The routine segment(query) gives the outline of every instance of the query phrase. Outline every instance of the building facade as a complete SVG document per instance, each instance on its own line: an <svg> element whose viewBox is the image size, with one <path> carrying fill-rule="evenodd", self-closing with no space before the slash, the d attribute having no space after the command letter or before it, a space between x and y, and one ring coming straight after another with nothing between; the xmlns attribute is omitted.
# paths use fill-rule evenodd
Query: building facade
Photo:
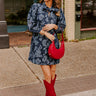
<svg viewBox="0 0 96 96"><path fill-rule="evenodd" d="M86 38L96 37L96 0L61 0L61 7L64 12L64 14L66 19L66 28L65 31L66 31L66 38L68 39L69 42L70 40L76 40L76 39L85 39ZM3 42L3 45L6 44L6 46L5 47L10 45L8 45L8 32L7 32L7 26L11 24L26 25L26 19L25 19L27 15L26 15L30 7L30 6L33 3L32 0L0 0L0 13L2 14L0 15L0 38L7 38L7 39L4 39L5 40L4 42L2 41L2 42L0 42L0 45L2 45L2 42ZM19 18L21 16L23 15L22 19L21 18ZM15 21L14 18L18 18ZM1 31L3 25L3 30ZM7 42L7 43L4 43L4 42ZM2 46L1 48L3 48ZM4 5L5 5L5 8Z"/></svg>
<svg viewBox="0 0 96 96"><path fill-rule="evenodd" d="M65 9L66 25L67 25L66 30L66 35L68 39L68 40L83 39L87 38L96 37L96 21L95 23L96 19L96 0L65 0Z"/></svg>

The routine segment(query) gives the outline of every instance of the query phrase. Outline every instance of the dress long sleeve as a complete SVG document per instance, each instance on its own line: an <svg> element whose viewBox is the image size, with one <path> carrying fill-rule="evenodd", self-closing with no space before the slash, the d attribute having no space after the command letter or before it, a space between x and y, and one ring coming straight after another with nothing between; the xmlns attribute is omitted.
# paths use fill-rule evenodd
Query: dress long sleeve
<svg viewBox="0 0 96 96"><path fill-rule="evenodd" d="M36 18L37 18L37 13L36 13L38 9L38 4L36 3L34 3L31 7L28 13L27 20L28 30L31 32L35 33L39 33L42 29L42 27L40 27L38 22Z"/></svg>
<svg viewBox="0 0 96 96"><path fill-rule="evenodd" d="M58 19L57 23L58 29L55 30L56 33L62 33L60 32L64 31L65 27L66 27L66 23L64 13L60 7L60 17L58 17Z"/></svg>

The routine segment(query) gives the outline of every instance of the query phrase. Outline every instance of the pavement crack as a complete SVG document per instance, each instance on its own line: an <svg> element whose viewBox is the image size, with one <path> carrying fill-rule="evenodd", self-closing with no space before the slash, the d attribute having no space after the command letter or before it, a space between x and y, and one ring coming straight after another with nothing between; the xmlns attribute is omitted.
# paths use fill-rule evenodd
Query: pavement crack
<svg viewBox="0 0 96 96"><path fill-rule="evenodd" d="M32 69L31 69L27 63L18 52L14 47L12 47L13 49L16 53L21 59L27 67L27 69L28 67L32 74L33 73L34 74L36 78L40 81L41 84L42 82Z"/></svg>

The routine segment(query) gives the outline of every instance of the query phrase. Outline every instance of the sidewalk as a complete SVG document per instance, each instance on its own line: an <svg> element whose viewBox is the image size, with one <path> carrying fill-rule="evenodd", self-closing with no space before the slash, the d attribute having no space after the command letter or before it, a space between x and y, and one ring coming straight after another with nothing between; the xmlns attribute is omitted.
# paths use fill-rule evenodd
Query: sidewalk
<svg viewBox="0 0 96 96"><path fill-rule="evenodd" d="M96 39L92 39L94 40L88 40L76 42L65 42L65 52L64 57L59 61L61 61L60 64L57 64L56 75L57 73L56 83L55 85L57 96L84 96L82 95L78 95L78 94L82 94L84 93L80 93L81 91L85 91L85 94L89 90L88 92L94 92L94 94L96 93L95 90L93 91L90 90L96 89L96 66ZM33 64L29 61L28 60L28 56L30 47L11 47L8 49L0 49L0 96L45 96L45 89L43 83L43 73L39 65ZM85 96L96 96L94 95L84 95Z"/></svg>
<svg viewBox="0 0 96 96"><path fill-rule="evenodd" d="M96 89L94 90L90 90L82 92L79 92L67 95L60 95L63 96L96 96Z"/></svg>

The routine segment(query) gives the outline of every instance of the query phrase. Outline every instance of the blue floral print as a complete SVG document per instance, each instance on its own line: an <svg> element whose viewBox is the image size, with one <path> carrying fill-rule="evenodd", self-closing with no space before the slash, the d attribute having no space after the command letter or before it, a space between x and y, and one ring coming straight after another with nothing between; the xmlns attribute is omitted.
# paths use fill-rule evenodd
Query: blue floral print
<svg viewBox="0 0 96 96"><path fill-rule="evenodd" d="M59 45L59 41L57 37L57 33L61 33L65 29L66 25L64 13L61 8L59 8L61 9L55 8L54 9L53 4L51 8L47 7L45 3L45 2L41 3L34 3L31 7L28 14L27 19L27 23L29 31L33 33L33 37L32 35L30 50L28 60L32 62L33 64L44 65L51 65L58 64L60 61L60 59L54 59L50 57L49 58L48 52L48 48L52 41L49 39L44 35L42 35L39 33L45 25L46 24L54 24L58 25L58 29L57 30L53 29L49 30L48 32L51 34L53 34L54 32L55 40L54 39L55 43L56 48L57 48L61 47ZM60 10L60 17L56 16L55 13L56 12L58 12ZM51 13L49 14L48 15L48 10Z"/></svg>

